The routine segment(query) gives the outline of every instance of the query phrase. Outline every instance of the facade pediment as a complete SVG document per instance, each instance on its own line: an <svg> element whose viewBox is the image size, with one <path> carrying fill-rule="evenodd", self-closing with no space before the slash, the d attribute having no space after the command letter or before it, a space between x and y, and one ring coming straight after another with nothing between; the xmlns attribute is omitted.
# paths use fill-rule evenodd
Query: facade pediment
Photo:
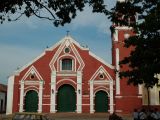
<svg viewBox="0 0 160 120"><path fill-rule="evenodd" d="M58 44L60 44L57 50L53 56L53 57L50 62L49 64L51 71L61 71L61 65L62 60L66 58L66 59L70 59L72 60L72 64L73 66L72 71L81 71L84 67L85 66L84 62L81 57L76 48L75 45L79 47L78 43L76 43L76 41L70 37L66 37Z"/></svg>
<svg viewBox="0 0 160 120"><path fill-rule="evenodd" d="M31 81L36 81L43 80L43 79L37 70L34 66L31 66L22 78L23 81L27 80L28 82L28 80Z"/></svg>
<svg viewBox="0 0 160 120"><path fill-rule="evenodd" d="M105 61L94 54L87 48L83 47L70 36L66 36L52 47L46 49L42 54L25 66L20 70L18 75L12 76L9 79L9 92L8 97L11 99L7 102L8 106L7 113L20 112L25 111L26 99L30 94L34 94L37 99L36 105L35 112L50 112L52 113L61 112L67 108L67 112L87 113L102 112L109 112L111 113L123 110L124 109L120 107L130 102L131 98L136 102L142 100L137 97L137 89L126 86L124 79L120 81L119 74L114 71L118 64L114 64L112 65L105 62ZM121 51L116 53L117 48L113 48L113 58L114 63L118 63ZM60 103L70 103L74 106L71 110L69 106L69 108L59 107L63 104ZM99 112L99 107L100 103L103 107L102 106ZM125 89L129 90L129 94ZM131 91L133 93L129 96ZM73 99L75 102L71 102ZM63 102L60 100L64 100Z"/></svg>
<svg viewBox="0 0 160 120"><path fill-rule="evenodd" d="M100 66L93 75L90 79L90 81L94 81L94 83L102 83L103 85L104 82L109 84L109 81L113 81L112 76L111 78L111 74L110 76L109 74L105 69L103 66Z"/></svg>

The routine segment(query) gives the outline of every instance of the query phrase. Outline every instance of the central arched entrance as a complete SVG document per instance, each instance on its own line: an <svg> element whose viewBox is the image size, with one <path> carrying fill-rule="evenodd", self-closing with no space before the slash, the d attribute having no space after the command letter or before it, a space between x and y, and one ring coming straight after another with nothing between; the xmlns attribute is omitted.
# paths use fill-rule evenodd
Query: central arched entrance
<svg viewBox="0 0 160 120"><path fill-rule="evenodd" d="M75 90L71 85L65 84L66 85L62 85L58 90L57 99L57 111L60 112L75 112L76 108L76 95Z"/></svg>
<svg viewBox="0 0 160 120"><path fill-rule="evenodd" d="M37 112L38 108L38 93L36 91L32 90L31 90L27 92L25 98L25 104L24 109L25 107L25 112Z"/></svg>
<svg viewBox="0 0 160 120"><path fill-rule="evenodd" d="M98 91L95 96L95 112L108 112L108 94L106 92L102 91Z"/></svg>

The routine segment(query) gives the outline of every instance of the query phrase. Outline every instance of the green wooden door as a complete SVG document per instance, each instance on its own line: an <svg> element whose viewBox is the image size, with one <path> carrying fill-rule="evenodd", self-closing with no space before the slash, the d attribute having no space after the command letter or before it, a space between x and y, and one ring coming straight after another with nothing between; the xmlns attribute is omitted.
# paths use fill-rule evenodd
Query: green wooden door
<svg viewBox="0 0 160 120"><path fill-rule="evenodd" d="M106 92L102 91L98 91L96 94L95 101L95 111L98 112L108 112L108 96Z"/></svg>
<svg viewBox="0 0 160 120"><path fill-rule="evenodd" d="M37 112L38 108L38 93L36 91L32 90L31 90L27 92L25 98L25 112Z"/></svg>
<svg viewBox="0 0 160 120"><path fill-rule="evenodd" d="M68 85L63 85L58 89L57 100L57 108L58 112L75 112L76 108L76 95L75 90L72 86Z"/></svg>

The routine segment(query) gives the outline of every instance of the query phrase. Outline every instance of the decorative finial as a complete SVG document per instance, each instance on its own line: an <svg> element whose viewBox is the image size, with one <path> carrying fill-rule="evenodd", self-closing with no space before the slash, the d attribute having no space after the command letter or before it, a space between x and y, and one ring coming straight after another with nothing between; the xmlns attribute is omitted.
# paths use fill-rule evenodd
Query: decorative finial
<svg viewBox="0 0 160 120"><path fill-rule="evenodd" d="M67 36L69 36L69 32L71 31L67 30L66 33L67 31Z"/></svg>

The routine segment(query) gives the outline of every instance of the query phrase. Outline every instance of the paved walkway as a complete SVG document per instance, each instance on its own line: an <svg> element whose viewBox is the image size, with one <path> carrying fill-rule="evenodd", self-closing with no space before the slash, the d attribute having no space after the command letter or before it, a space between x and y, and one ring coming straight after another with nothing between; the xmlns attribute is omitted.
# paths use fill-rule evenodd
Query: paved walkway
<svg viewBox="0 0 160 120"><path fill-rule="evenodd" d="M71 113L57 113L55 114L49 114L49 116L55 120L109 120L109 114L103 113L88 114L86 113L81 114ZM133 120L131 116L132 115L121 115L119 116L123 117L124 120Z"/></svg>
<svg viewBox="0 0 160 120"><path fill-rule="evenodd" d="M81 114L73 113L58 113L54 114L48 114L49 117L53 119L51 120L109 120L109 114L103 113L88 114L86 113ZM0 114L0 120L11 120L11 117L10 116L12 115L8 116ZM124 120L133 120L131 116L132 115L119 115L124 118L122 119Z"/></svg>

